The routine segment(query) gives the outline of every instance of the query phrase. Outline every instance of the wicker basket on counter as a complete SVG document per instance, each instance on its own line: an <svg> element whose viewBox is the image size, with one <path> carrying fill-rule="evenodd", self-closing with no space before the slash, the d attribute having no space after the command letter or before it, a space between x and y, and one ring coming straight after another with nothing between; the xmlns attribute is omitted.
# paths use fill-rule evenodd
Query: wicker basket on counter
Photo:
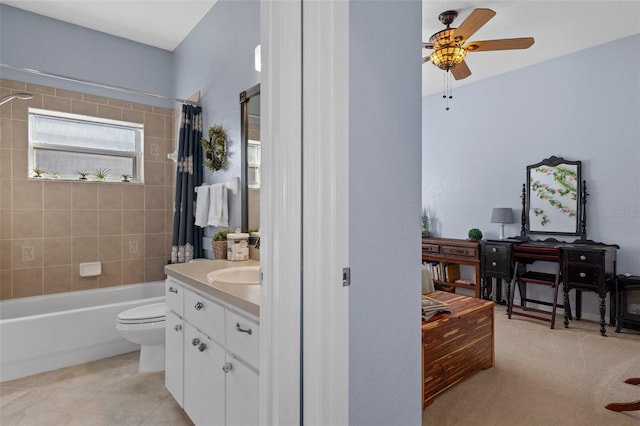
<svg viewBox="0 0 640 426"><path fill-rule="evenodd" d="M227 241L218 241L212 240L212 247L214 258L215 259L227 259Z"/></svg>

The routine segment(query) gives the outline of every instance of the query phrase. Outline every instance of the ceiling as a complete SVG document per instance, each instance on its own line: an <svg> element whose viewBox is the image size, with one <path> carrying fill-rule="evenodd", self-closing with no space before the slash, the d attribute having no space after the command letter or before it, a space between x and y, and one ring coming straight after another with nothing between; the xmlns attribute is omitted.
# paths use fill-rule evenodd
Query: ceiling
<svg viewBox="0 0 640 426"><path fill-rule="evenodd" d="M455 10L460 13L452 26L457 27L475 7L491 8L497 12L496 16L473 35L472 40L482 40L534 36L535 44L526 50L469 53L466 61L473 74L469 78L452 83L456 87L591 47L640 32L640 0L615 1L611 0L588 1L568 0L477 1L441 1L423 0L422 41L427 41L430 35L444 28L437 16L445 10ZM84 0L0 0L1 3L171 51L175 49L218 0ZM443 86L443 72L427 62L423 67L423 95L439 93ZM424 55L431 51L422 50Z"/></svg>

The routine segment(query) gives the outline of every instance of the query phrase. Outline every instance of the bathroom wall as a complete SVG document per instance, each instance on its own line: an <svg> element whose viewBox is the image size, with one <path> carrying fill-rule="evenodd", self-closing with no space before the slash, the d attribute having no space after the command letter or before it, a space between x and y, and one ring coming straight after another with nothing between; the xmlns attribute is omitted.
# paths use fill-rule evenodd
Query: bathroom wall
<svg viewBox="0 0 640 426"><path fill-rule="evenodd" d="M175 164L166 158L174 145L174 111L170 109L0 78L0 97L19 90L32 93L34 98L27 101L14 100L0 107L0 298L5 299L112 286L164 279L164 267L170 254ZM144 124L145 184L78 181L28 178L27 161L28 137L27 107L32 107L128 121ZM79 262L102 261L102 276L88 278L79 276Z"/></svg>

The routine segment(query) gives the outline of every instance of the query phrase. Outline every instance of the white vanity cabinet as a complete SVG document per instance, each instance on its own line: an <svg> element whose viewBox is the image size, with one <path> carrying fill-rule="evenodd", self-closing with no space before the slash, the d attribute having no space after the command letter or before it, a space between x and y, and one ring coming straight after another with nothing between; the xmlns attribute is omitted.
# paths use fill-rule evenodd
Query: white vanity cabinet
<svg viewBox="0 0 640 426"><path fill-rule="evenodd" d="M166 282L167 310L165 386L196 425L258 425L258 377L258 363L259 325L255 317L173 278L169 277Z"/></svg>

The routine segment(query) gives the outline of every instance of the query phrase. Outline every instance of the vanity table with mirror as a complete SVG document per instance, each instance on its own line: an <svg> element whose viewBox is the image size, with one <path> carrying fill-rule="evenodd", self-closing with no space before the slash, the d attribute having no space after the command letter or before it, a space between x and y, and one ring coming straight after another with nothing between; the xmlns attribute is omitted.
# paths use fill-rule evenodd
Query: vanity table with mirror
<svg viewBox="0 0 640 426"><path fill-rule="evenodd" d="M556 308L560 306L564 308L564 326L568 329L569 321L573 319L569 296L570 290L575 290L575 317L580 320L582 307L582 291L594 291L599 295L600 333L605 336L605 297L610 293L610 324L614 326L616 319L615 286L617 245L600 243L587 239L586 212L587 191L586 184L581 175L581 162L553 156L535 164L527 166L527 182L523 185L521 197L522 203L521 229L520 236L503 240L488 240L482 247L503 254L499 261L488 259L491 253L483 252L482 274L485 279L505 278L505 273L511 272L511 279L507 281L507 302L509 318L516 315L547 321L554 329ZM547 286L552 290L550 300L535 300L527 295L528 284ZM537 240L530 238L531 234L566 236L579 236L575 241L561 241L555 238ZM515 305L513 301L517 286L520 296L520 305ZM530 304L549 306L552 312L535 307ZM545 262L547 267L540 271L535 262ZM562 302L558 299L562 284Z"/></svg>

